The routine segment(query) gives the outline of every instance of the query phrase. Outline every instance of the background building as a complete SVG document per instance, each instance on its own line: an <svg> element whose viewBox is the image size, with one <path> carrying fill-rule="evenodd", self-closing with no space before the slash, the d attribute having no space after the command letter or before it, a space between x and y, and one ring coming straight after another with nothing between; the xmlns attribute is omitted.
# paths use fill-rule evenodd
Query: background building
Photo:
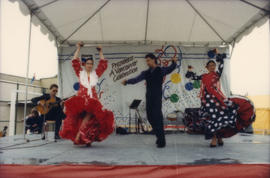
<svg viewBox="0 0 270 178"><path fill-rule="evenodd" d="M15 120L15 127L14 134L22 134L23 132L23 124L24 108L25 94L24 96L25 86L25 78L23 77L16 76L0 73L0 114L1 112L0 119L0 130L2 130L5 126L9 126L10 116L10 109L12 93L16 92L16 90L24 92L22 93L17 93L16 95L17 101L16 99ZM57 83L57 76L49 78L44 78L37 80L33 81L29 86L28 90L30 94L28 96L27 113L29 113L32 107L33 107L30 101L32 97L34 97L33 93L41 94L44 92L46 92L49 87L52 83ZM29 83L31 83L31 79L29 79ZM9 134L9 129L8 132Z"/></svg>

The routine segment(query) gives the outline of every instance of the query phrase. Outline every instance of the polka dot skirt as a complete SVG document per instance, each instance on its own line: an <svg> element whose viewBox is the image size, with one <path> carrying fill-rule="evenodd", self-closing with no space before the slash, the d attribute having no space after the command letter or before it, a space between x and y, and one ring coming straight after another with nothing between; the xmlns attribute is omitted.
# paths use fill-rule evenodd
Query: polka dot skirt
<svg viewBox="0 0 270 178"><path fill-rule="evenodd" d="M236 127L237 113L237 107L236 105L226 106L221 106L221 104L217 98L213 95L208 93L206 89L205 92L205 98L203 102L200 110L200 114L203 119L204 117L204 122L203 122L205 130L205 138L207 139L211 139L216 132L217 132L223 128L228 127L234 128Z"/></svg>

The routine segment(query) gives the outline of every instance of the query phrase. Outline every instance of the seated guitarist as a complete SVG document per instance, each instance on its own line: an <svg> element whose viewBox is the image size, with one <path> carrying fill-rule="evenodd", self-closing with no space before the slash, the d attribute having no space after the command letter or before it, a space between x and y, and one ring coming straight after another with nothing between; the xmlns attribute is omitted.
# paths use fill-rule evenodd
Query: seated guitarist
<svg viewBox="0 0 270 178"><path fill-rule="evenodd" d="M58 85L54 84L52 84L49 89L50 89L50 93L48 94L43 94L42 96L38 97L36 97L31 100L34 105L37 106L38 109L41 114L41 117L45 119L45 123L47 120L51 121L55 121L55 139L60 139L59 132L62 123L62 119L66 118L65 117L65 115L63 112L61 99L58 97L56 95L58 91ZM45 135L44 134L43 139L45 139Z"/></svg>

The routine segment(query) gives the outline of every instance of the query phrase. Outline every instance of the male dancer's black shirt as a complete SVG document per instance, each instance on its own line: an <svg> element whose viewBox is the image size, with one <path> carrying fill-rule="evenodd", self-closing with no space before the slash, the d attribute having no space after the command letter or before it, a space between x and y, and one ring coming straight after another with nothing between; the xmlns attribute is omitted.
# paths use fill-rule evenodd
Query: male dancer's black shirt
<svg viewBox="0 0 270 178"><path fill-rule="evenodd" d="M152 127L155 134L157 138L156 142L158 147L164 147L166 144L164 130L163 122L162 105L162 88L163 80L164 76L165 76L173 71L176 67L176 63L172 61L172 64L168 67L162 67L148 68L150 69L144 71L138 76L132 79L127 80L125 84L134 84L139 82L143 80L146 80L146 106L147 118Z"/></svg>
<svg viewBox="0 0 270 178"><path fill-rule="evenodd" d="M162 95L162 89L163 77L172 72L176 67L176 63L175 62L171 62L173 63L168 67L159 67L159 66L153 69L151 68L142 72L141 73L141 74L134 78L130 79L126 81L126 84L135 84L143 80L146 80L146 97L161 97Z"/></svg>

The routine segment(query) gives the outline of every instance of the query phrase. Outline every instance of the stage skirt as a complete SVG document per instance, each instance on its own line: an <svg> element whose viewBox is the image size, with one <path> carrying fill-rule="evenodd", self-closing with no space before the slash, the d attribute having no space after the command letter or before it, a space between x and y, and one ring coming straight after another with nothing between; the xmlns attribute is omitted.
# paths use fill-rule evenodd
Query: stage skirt
<svg viewBox="0 0 270 178"><path fill-rule="evenodd" d="M206 90L205 100L206 102L202 104L201 111L201 117L204 121L205 139L211 139L215 135L221 138L226 138L230 137L234 135L243 129L247 127L254 121L255 117L255 112L253 104L246 98L242 97L234 96L228 99L231 101L229 105L224 106L218 100L215 96L210 94Z"/></svg>
<svg viewBox="0 0 270 178"><path fill-rule="evenodd" d="M230 137L236 134L246 128L248 128L255 120L256 116L255 112L256 113L254 105L248 98L241 96L233 96L229 98L236 106L237 104L237 119L235 125L235 127L231 128L227 128L221 129L218 133L221 137L226 138Z"/></svg>
<svg viewBox="0 0 270 178"><path fill-rule="evenodd" d="M79 144L87 144L91 143L95 141L101 141L105 139L113 132L114 126L114 117L112 112L102 108L102 104L96 99L88 97L76 96L71 97L73 98L68 99L65 103L65 109L66 119L65 119L60 132L60 136L65 139L71 139L74 143ZM86 122L82 124L83 119L87 114L91 114L91 118ZM76 142L75 139L78 132L80 132L80 137L79 142Z"/></svg>

